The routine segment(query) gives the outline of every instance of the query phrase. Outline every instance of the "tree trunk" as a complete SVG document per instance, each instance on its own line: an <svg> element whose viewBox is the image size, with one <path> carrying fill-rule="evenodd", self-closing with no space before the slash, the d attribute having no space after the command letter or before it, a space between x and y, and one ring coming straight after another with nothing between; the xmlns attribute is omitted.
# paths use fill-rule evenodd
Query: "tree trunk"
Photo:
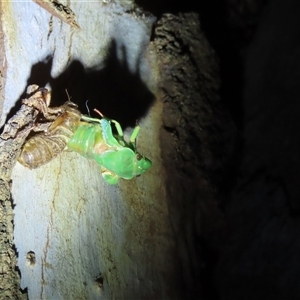
<svg viewBox="0 0 300 300"><path fill-rule="evenodd" d="M65 88L73 101L78 104L82 113L87 114L86 99L90 109L97 108L106 116L119 121L123 127L133 127L137 119L141 127L137 145L139 152L151 159L153 166L144 174L130 181L122 180L115 186L109 186L103 181L99 167L92 161L66 150L50 162L32 171L17 163L12 172L12 197L14 205L14 234L8 216L12 216L12 204L8 201L2 202L1 222L6 229L0 245L11 258L9 271L0 275L15 288L1 284L0 288L12 299L22 297L19 288L28 293L29 299L186 299L201 298L207 288L204 281L207 271L204 261L205 245L212 244L211 233L218 229L222 219L217 207L218 190L231 153L232 127L220 104L217 92L219 85L217 64L214 53L201 32L197 14L163 15L157 23L155 17L134 6L125 6L123 2L90 2L70 1L69 6L74 12L80 29L64 22L33 2L2 2L1 26L5 37L0 46L5 48L4 73L2 124L18 110L28 84L49 85L52 91L52 106L63 104L67 99ZM15 262L12 237L18 254L18 266L21 276L20 283L14 267ZM1 175L7 186L10 179Z"/></svg>

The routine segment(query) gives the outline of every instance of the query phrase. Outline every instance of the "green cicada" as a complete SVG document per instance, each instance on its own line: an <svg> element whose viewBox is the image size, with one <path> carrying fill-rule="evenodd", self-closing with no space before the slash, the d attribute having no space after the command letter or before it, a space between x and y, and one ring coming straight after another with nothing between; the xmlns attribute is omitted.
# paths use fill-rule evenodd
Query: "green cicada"
<svg viewBox="0 0 300 300"><path fill-rule="evenodd" d="M82 116L82 120L86 122L81 122L78 128L68 142L68 149L77 152L86 158L95 160L101 167L102 175L107 182L112 185L117 183L119 178L127 179L131 179L145 172L152 165L151 161L137 152L135 143L140 127L136 126L133 131L128 142L124 139L123 131L120 125L117 121L104 118L101 113L96 110L102 117L101 119L90 118L86 116ZM118 135L114 136L112 131L111 122L115 125Z"/></svg>

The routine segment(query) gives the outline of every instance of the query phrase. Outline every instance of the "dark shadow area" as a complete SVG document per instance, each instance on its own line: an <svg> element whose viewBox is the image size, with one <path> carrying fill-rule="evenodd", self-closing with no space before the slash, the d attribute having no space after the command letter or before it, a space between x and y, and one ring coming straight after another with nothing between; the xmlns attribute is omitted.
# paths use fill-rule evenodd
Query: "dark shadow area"
<svg viewBox="0 0 300 300"><path fill-rule="evenodd" d="M299 18L300 6L298 1L269 1L261 14L261 18L254 29L252 39L248 45L250 35L239 36L237 31L228 35L230 46L239 56L244 81L238 82L237 88L242 91L241 99L233 102L242 107L242 117L239 126L244 144L240 155L242 159L236 177L237 181L230 200L224 208L229 228L223 242L217 267L219 292L222 299L299 299L299 283L300 273L298 269L300 244L298 236L300 222L299 215L300 208L299 195L299 142L300 124L298 115L299 99L299 59ZM234 83L225 88L234 93ZM220 45L223 51L229 46ZM231 63L228 59L227 73ZM221 56L223 64L225 56Z"/></svg>
<svg viewBox="0 0 300 300"><path fill-rule="evenodd" d="M12 107L7 115L6 119L4 124L17 113L20 108L22 104L22 98L23 100L26 96L26 90L29 84L36 84L40 86L41 87L45 87L45 86L51 79L52 57L48 56L49 57L46 57L44 61L39 62L32 66L30 78L31 79L27 81L28 83L25 88L25 89L20 96L13 107ZM1 128L1 132L2 130L4 128Z"/></svg>
<svg viewBox="0 0 300 300"><path fill-rule="evenodd" d="M165 0L161 1L141 0L137 0L136 3L145 10L151 12L159 19L163 13L171 13L175 14L187 12L194 12L199 14L201 29L217 53L220 59L220 64L222 84L221 89L221 96L224 103L230 111L235 122L241 128L244 113L242 107L243 72L243 63L239 51L241 46L246 45L252 36L248 34L246 39L243 31L238 28L230 27L228 20L228 3L224 0L198 1L189 0L185 1L179 1Z"/></svg>
<svg viewBox="0 0 300 300"><path fill-rule="evenodd" d="M235 185L239 166L241 162L244 146L244 142L242 136L244 117L243 99L244 79L244 63L241 54L241 48L245 47L250 39L244 39L243 33L231 26L229 20L229 6L227 0L213 0L209 1L200 1L197 10L199 14L201 30L217 54L219 61L220 74L221 84L219 92L224 109L228 111L237 129L233 155L234 159L228 162L222 174L220 172L219 191L222 196L222 200L219 204L220 209L223 210L230 200L232 190Z"/></svg>
<svg viewBox="0 0 300 300"><path fill-rule="evenodd" d="M105 67L99 70L85 70L80 61L73 61L65 71L58 77L50 80L50 84L52 88L53 105L61 104L67 100L67 96L65 90L67 89L72 101L79 105L80 110L84 114L88 114L86 103L88 99L88 105L92 116L100 117L91 111L95 108L99 109L105 116L116 120L121 123L123 127L135 125L136 121L146 114L154 99L153 95L142 81L138 69L138 65L136 68L136 73L132 73L129 69L126 59L127 53L123 47L123 53L124 61L120 62L117 57L116 50L116 45L113 40L108 51L108 56L104 63Z"/></svg>
<svg viewBox="0 0 300 300"><path fill-rule="evenodd" d="M33 84L37 84L42 88L49 82L52 92L52 98L50 106L59 106L68 100L67 91L72 101L76 103L83 114L89 114L85 103L88 99L88 106L92 117L100 118L92 109L96 108L101 111L106 117L117 120L124 128L128 126L135 126L136 122L146 114L154 100L154 96L142 81L138 69L139 60L137 62L136 73L131 72L126 61L126 51L123 47L123 53L124 61L119 61L116 54L116 44L112 40L103 68L98 70L85 69L81 62L77 60L71 62L67 69L61 75L56 78L51 78L52 58L48 56L43 62L39 62L32 67L31 73L26 86ZM20 106L22 100L26 94L26 89L16 104L11 110L7 119L14 115Z"/></svg>
<svg viewBox="0 0 300 300"><path fill-rule="evenodd" d="M237 134L234 149L234 158L228 165L226 170L227 174L222 179L221 193L226 196L220 206L223 211L230 201L231 193L239 176L239 170L243 157L245 146L245 140L243 136L245 124L245 109L244 102L246 81L245 74L245 54L257 29L258 20L261 14L262 10L267 1L261 0L250 2L246 4L238 1L218 0L200 1L198 8L202 30L219 57L221 85L220 94L222 103L229 112L237 129Z"/></svg>
<svg viewBox="0 0 300 300"><path fill-rule="evenodd" d="M137 5L142 8L146 11L150 12L156 16L160 18L163 13L173 13L175 14L185 12L189 12L193 11L198 12L199 10L199 1L191 0L183 1L175 0L163 0L159 1L147 0L136 0Z"/></svg>
<svg viewBox="0 0 300 300"><path fill-rule="evenodd" d="M202 294L204 300L216 300L220 299L216 288L213 280L214 272L218 259L219 254L217 250L206 237L200 237L196 240L196 244L198 244L198 253L201 253L202 258L205 263L204 267L201 273L201 280L203 292Z"/></svg>
<svg viewBox="0 0 300 300"><path fill-rule="evenodd" d="M46 84L50 82L51 76L51 71L53 62L53 58L52 56L48 56L41 62L39 62L32 66L31 71L30 77L27 81L27 85L26 87L31 84L36 84L40 86L41 87L45 87ZM23 91L25 92L21 95L21 99L25 97L26 95L26 91Z"/></svg>
<svg viewBox="0 0 300 300"><path fill-rule="evenodd" d="M188 0L186 1L175 1L167 0L159 1L137 0L137 4L158 17L158 19L165 13L172 13L176 14L186 12L194 12L199 14L200 26L199 30L204 33L209 42L216 51L219 58L221 83L220 94L222 103L224 107L230 114L237 128L237 136L235 148L234 161L231 161L227 168L225 178L224 174L220 174L222 183L220 192L224 195L229 195L235 183L237 169L240 164L244 146L241 134L243 130L244 113L243 102L242 103L244 84L244 64L241 50L248 45L255 30L256 23L250 23L245 20L245 27L240 27L233 24L229 16L230 8L229 2L225 0L197 1Z"/></svg>
<svg viewBox="0 0 300 300"><path fill-rule="evenodd" d="M221 209L225 209L226 205L230 202L230 196L236 180L238 168L241 162L244 145L241 134L243 129L244 115L243 100L244 78L244 67L243 58L241 55L241 48L246 46L249 42L250 34L246 39L238 28L230 27L228 13L229 9L227 0L195 1L171 1L167 0L159 1L136 0L138 4L158 17L158 19L165 13L172 13L176 14L186 12L194 12L199 14L200 25L199 32L203 33L211 45L215 50L219 59L221 83L221 88L219 92L224 109L228 110L238 129L238 136L235 147L234 159L228 163L224 169L224 173L216 172L213 177L218 183L218 191L222 196ZM201 292L203 299L212 300L222 299L222 295L219 294L217 283L214 277L220 254L222 251L219 246L211 242L214 237L195 239L194 243L199 245L197 252L199 256L204 262L201 270L199 270L201 277ZM226 143L221 151L219 143L216 148L212 150L214 154L220 153L220 160L225 151ZM212 136L216 133L212 132ZM196 274L193 275L197 278Z"/></svg>

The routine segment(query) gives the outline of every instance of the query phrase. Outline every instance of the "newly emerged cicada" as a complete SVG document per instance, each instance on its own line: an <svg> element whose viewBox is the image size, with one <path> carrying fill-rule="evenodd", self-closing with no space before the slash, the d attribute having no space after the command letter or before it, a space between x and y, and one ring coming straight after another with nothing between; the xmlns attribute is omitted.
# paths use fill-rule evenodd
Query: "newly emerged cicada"
<svg viewBox="0 0 300 300"><path fill-rule="evenodd" d="M37 103L38 108L42 115L35 127L34 131L41 131L31 137L25 142L18 160L23 165L28 168L33 169L37 168L47 163L57 156L65 149L77 152L87 158L96 161L101 167L101 171L104 179L110 184L116 184L119 178L127 179L131 179L145 172L152 165L151 161L137 152L135 143L140 127L136 126L131 135L129 143L125 140L121 126L117 121L104 118L101 113L96 110L103 118L99 119L83 116L77 108L77 105L70 101L59 107L49 107L51 95L47 89L43 89L45 95ZM111 122L115 125L118 135L114 136L112 131ZM47 121L43 123L43 118Z"/></svg>
<svg viewBox="0 0 300 300"><path fill-rule="evenodd" d="M81 114L77 107L77 105L70 101L57 108L46 108L43 116L47 115L47 120L52 119L48 114L50 109L54 120L54 121L50 123L40 124L36 127L40 127L43 132L37 133L26 141L19 156L18 161L27 168L34 169L39 167L47 163L60 154L65 148L70 138L76 130L80 122Z"/></svg>
<svg viewBox="0 0 300 300"><path fill-rule="evenodd" d="M77 152L87 158L95 160L101 167L102 175L106 182L113 185L117 183L119 178L127 179L131 179L143 173L152 166L151 161L137 152L135 143L140 127L136 126L131 135L129 143L125 140L121 126L117 121L105 118L101 115L102 119L96 119L84 116L82 116L82 120L87 121L80 125L71 138L68 143L68 149ZM114 123L119 135L115 137L112 132L111 123Z"/></svg>

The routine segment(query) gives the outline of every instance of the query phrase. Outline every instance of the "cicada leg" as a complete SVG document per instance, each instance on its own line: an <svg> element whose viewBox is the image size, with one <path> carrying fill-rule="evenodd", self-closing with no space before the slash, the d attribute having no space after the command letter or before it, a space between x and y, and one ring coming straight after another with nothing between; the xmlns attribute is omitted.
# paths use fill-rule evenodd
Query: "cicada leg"
<svg viewBox="0 0 300 300"><path fill-rule="evenodd" d="M138 125L137 124L133 131L130 137L130 142L134 150L135 152L136 150L136 139L138 135L140 130L140 126Z"/></svg>
<svg viewBox="0 0 300 300"><path fill-rule="evenodd" d="M98 110L94 109L102 118L103 119L90 118L92 117L84 116L82 115L81 119L88 122L99 122L103 131L103 137L105 141L109 146L118 147L123 144L123 133L122 129L120 125L117 121L108 119L104 117L102 113ZM118 133L118 137L115 137L112 132L111 123L112 121L115 125Z"/></svg>
<svg viewBox="0 0 300 300"><path fill-rule="evenodd" d="M138 124L134 129L130 137L130 141L131 143L135 143L136 141L136 139L138 135L140 130L140 126Z"/></svg>
<svg viewBox="0 0 300 300"><path fill-rule="evenodd" d="M34 124L33 131L36 132L47 132L47 131L51 125L53 123L51 122L48 122L44 123L38 123Z"/></svg>
<svg viewBox="0 0 300 300"><path fill-rule="evenodd" d="M113 185L117 184L119 177L118 175L104 168L101 168L102 176L104 179L108 184Z"/></svg>
<svg viewBox="0 0 300 300"><path fill-rule="evenodd" d="M116 120L108 119L115 124L116 129L119 136L119 137L123 139L123 131L120 124ZM98 113L103 119L104 117L104 116L98 109L94 109L94 111Z"/></svg>
<svg viewBox="0 0 300 300"><path fill-rule="evenodd" d="M83 115L82 114L81 119L88 122L96 122L101 124L101 120L96 118L93 118Z"/></svg>
<svg viewBox="0 0 300 300"><path fill-rule="evenodd" d="M123 135L123 131L121 127L120 123L115 120L112 120L110 121L114 123L119 137L122 138L123 138L124 134Z"/></svg>

